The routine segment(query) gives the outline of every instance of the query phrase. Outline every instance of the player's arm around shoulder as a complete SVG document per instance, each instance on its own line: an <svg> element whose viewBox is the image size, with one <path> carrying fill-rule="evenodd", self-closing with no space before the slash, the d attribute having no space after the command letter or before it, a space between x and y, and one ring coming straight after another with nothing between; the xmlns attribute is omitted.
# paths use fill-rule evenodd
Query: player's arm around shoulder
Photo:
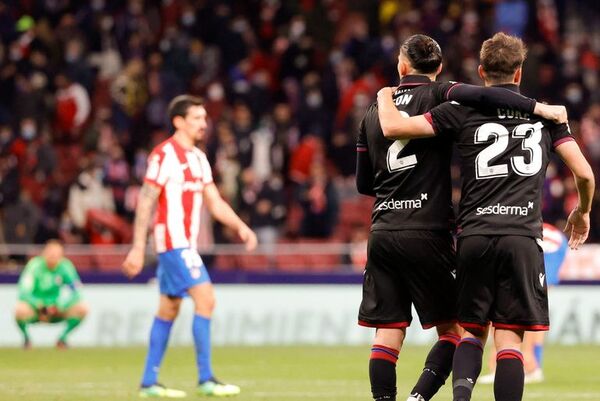
<svg viewBox="0 0 600 401"><path fill-rule="evenodd" d="M241 240L245 243L247 252L255 249L257 245L257 239L256 235L239 217L226 201L221 196L214 182L208 183L210 184L205 185L203 194L206 205L209 211L214 218L223 224L234 230L238 235Z"/></svg>
<svg viewBox="0 0 600 401"><path fill-rule="evenodd" d="M585 242L588 236L590 228L590 214L595 186L595 180L592 168L587 161L581 151L577 143L573 140L569 140L561 143L556 146L555 150L572 172L574 176L578 194L578 206L570 213L564 230L569 237L569 245L572 249L576 249Z"/></svg>
<svg viewBox="0 0 600 401"><path fill-rule="evenodd" d="M429 121L422 115L411 117L404 115L396 109L392 96L393 92L393 88L389 87L384 87L377 93L378 115L382 131L385 137L389 139L405 139L427 137L434 136L435 134L433 127Z"/></svg>
<svg viewBox="0 0 600 401"><path fill-rule="evenodd" d="M162 190L162 188L147 181L145 181L140 191L136 208L134 224L133 245L122 265L122 269L125 275L131 278L137 276L143 267L147 232L152 216L152 213L158 198Z"/></svg>

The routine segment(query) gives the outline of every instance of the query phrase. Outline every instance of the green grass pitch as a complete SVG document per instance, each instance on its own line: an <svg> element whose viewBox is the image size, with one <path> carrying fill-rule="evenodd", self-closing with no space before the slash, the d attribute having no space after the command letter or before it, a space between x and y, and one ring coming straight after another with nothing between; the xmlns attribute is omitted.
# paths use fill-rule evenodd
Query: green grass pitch
<svg viewBox="0 0 600 401"><path fill-rule="evenodd" d="M288 401L313 400L370 400L367 370L369 347L218 347L212 352L217 377L242 386L242 394L235 400L281 400ZM76 401L138 400L136 389L145 355L145 348L76 348L65 351L43 348L27 351L2 347L0 351L0 400L39 401ZM569 347L548 346L545 353L546 383L526 386L524 399L545 401L584 400L600 400L600 347L588 346ZM192 347L175 347L169 349L162 368L161 381L170 386L188 391L188 399L201 398L194 394L195 366ZM402 352L398 364L398 400L405 400L421 369L428 348L407 346ZM493 400L492 387L488 385L477 385L473 399L480 401ZM449 383L434 399L438 400L451 400Z"/></svg>

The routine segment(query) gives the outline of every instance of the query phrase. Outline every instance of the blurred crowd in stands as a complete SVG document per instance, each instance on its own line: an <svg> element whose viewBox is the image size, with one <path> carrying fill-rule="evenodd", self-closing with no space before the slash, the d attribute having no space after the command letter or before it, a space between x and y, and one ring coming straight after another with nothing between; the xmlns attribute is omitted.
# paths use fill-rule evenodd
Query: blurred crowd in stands
<svg viewBox="0 0 600 401"><path fill-rule="evenodd" d="M262 243L273 243L284 238L319 238L334 241L365 241L372 201L358 196L354 188L355 142L359 121L381 86L398 83L396 64L399 44L412 33L426 33L437 39L445 52L444 71L439 79L481 83L476 73L480 43L498 29L522 36L530 48L522 89L527 96L568 106L573 131L598 175L600 171L600 11L597 3L544 0L453 1L215 0L0 0L0 198L4 243L38 243L57 235L69 243L116 243L129 241L137 194L143 179L148 151L170 135L166 112L169 100L182 92L204 96L211 121L207 139L200 145L207 153L222 194L258 233ZM560 163L552 163L548 171L544 204L545 220L558 224L577 202L573 180ZM229 242L233 236L217 227L202 236L206 242ZM600 241L600 217L596 200L591 240Z"/></svg>

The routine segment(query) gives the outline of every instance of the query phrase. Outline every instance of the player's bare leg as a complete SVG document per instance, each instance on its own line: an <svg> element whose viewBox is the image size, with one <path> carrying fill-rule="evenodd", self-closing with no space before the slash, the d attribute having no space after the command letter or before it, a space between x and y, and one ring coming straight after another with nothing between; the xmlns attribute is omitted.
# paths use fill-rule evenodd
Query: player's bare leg
<svg viewBox="0 0 600 401"><path fill-rule="evenodd" d="M483 348L488 336L488 332L487 327L474 327L465 330L454 354L452 369L453 397L453 401L467 401L471 399L472 391L481 371L482 366Z"/></svg>
<svg viewBox="0 0 600 401"><path fill-rule="evenodd" d="M438 334L438 340L429 353L426 359L423 371L411 393L407 401L428 401L436 394L450 374L452 368L453 358L456 347L460 340L463 329L456 323L448 323L436 326Z"/></svg>
<svg viewBox="0 0 600 401"><path fill-rule="evenodd" d="M160 367L168 342L170 332L173 322L179 313L182 299L178 297L170 297L161 293L159 301L159 307L151 329L149 348L142 383L139 394L140 397L145 398L161 397L168 398L182 398L187 395L184 391L168 388L162 385L158 381L158 374Z"/></svg>
<svg viewBox="0 0 600 401"><path fill-rule="evenodd" d="M488 373L479 377L478 382L480 384L494 384L496 365L496 356L497 352L495 342L493 339L494 328L490 325L490 331L489 336L491 339L489 345L489 350L490 350L488 358Z"/></svg>
<svg viewBox="0 0 600 401"><path fill-rule="evenodd" d="M395 400L397 392L396 385L396 364L406 333L406 328L380 328L376 330L376 334L373 342L369 364L369 372L372 394L374 400Z"/></svg>
<svg viewBox="0 0 600 401"><path fill-rule="evenodd" d="M494 392L496 401L521 401L523 394L524 380L523 356L521 352L524 330L515 330L501 329L497 328L494 333L494 338L497 350L497 362L495 379L494 384Z"/></svg>
<svg viewBox="0 0 600 401"><path fill-rule="evenodd" d="M32 323L37 321L37 314L33 307L27 303L22 301L18 301L15 307L15 319L17 324L23 335L23 346L25 350L31 348L31 343L29 334L28 329L28 325Z"/></svg>
<svg viewBox="0 0 600 401"><path fill-rule="evenodd" d="M83 320L87 315L89 311L89 304L83 301L79 301L72 306L68 306L65 311L57 310L56 318L66 322L66 326L56 343L57 348L62 349L67 349L67 337Z"/></svg>
<svg viewBox="0 0 600 401"><path fill-rule="evenodd" d="M536 332L526 332L523 341L523 351L525 375L524 383L539 383L544 381L544 377L541 363L542 355L541 356L545 336L545 332L541 331Z"/></svg>
<svg viewBox="0 0 600 401"><path fill-rule="evenodd" d="M194 286L188 289L188 293L194 302L195 311L192 328L195 346L198 372L198 393L202 395L215 396L232 396L240 393L240 388L235 385L222 383L216 379L212 371L211 357L210 323L215 305L215 298L213 285L209 281Z"/></svg>

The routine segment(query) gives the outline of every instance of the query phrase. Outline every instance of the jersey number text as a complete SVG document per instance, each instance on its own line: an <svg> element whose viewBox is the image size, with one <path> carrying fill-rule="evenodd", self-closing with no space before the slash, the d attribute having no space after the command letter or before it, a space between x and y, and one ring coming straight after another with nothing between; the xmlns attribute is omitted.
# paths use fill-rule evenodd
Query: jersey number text
<svg viewBox="0 0 600 401"><path fill-rule="evenodd" d="M492 137L494 142L481 151L477 156L475 166L477 179L486 179L498 177L504 177L508 175L508 164L502 164L490 165L490 161L503 153L507 148L509 144L509 132L504 126L496 123L486 123L477 129L474 140L476 144L486 143ZM530 158L529 164L525 161L525 157L521 156L515 156L510 159L512 168L518 175L525 176L532 176L538 173L542 167L542 149L540 145L543 124L540 122L533 124L528 123L519 125L512 131L512 138L522 138L522 149L529 152Z"/></svg>
<svg viewBox="0 0 600 401"><path fill-rule="evenodd" d="M417 164L417 158L415 154L399 157L399 155L407 144L409 143L410 139L403 139L394 141L388 149L387 156L387 165L389 173L401 171L412 168ZM405 111L400 111L400 112L405 119L410 117Z"/></svg>

